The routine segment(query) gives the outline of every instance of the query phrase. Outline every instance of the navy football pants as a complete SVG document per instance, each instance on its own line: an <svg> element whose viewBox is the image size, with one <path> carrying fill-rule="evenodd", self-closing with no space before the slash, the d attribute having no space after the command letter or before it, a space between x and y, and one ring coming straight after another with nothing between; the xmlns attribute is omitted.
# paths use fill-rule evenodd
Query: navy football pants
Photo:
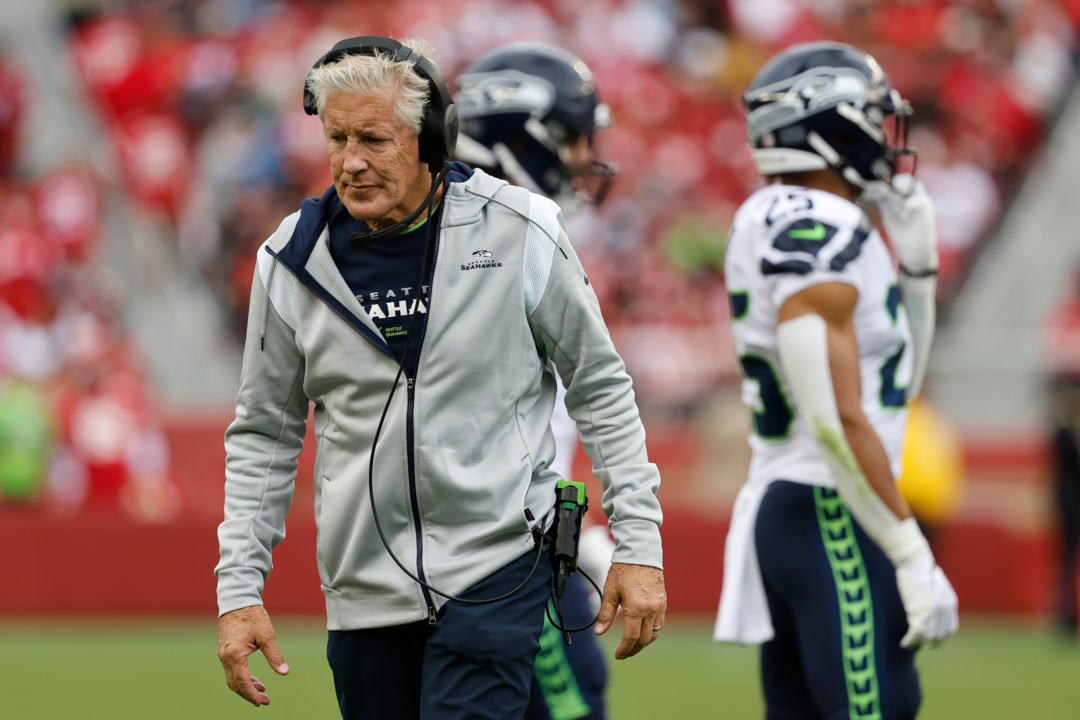
<svg viewBox="0 0 1080 720"><path fill-rule="evenodd" d="M506 600L476 606L448 600L439 621L431 626L427 621L374 629L329 632L327 652L343 720L521 720L525 712L543 621L544 604L550 593L551 570L546 551L528 584ZM536 557L532 550L463 593L463 598L478 599L501 595L517 587L527 575Z"/></svg>
<svg viewBox="0 0 1080 720"><path fill-rule="evenodd" d="M855 522L835 490L778 480L769 487L760 508L755 529L755 541L776 637L761 648L761 668L767 720L912 720L922 700L913 652L898 646L908 627L891 562Z"/></svg>
<svg viewBox="0 0 1080 720"><path fill-rule="evenodd" d="M573 628L588 626L586 630L571 634L571 645L566 646L562 633L547 621L540 639L541 649L537 657L529 704L523 720L605 720L604 692L607 680L607 671L602 651L592 629L596 617L590 602L590 593L596 593L580 573L576 573L569 579L560 605L566 626ZM551 616L558 619L552 609Z"/></svg>

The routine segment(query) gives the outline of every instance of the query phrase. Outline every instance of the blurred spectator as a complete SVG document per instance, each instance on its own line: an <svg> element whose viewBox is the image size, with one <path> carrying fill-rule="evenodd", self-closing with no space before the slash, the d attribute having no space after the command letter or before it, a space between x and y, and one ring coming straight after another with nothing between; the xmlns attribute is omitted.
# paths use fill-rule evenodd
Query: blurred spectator
<svg viewBox="0 0 1080 720"><path fill-rule="evenodd" d="M47 401L34 386L9 378L0 379L0 498L8 502L29 502L37 499L44 484L52 441L51 418Z"/></svg>
<svg viewBox="0 0 1080 720"><path fill-rule="evenodd" d="M969 255L995 223L1006 199L1013 195L1050 119L1071 85L1079 9L1064 1L832 0L344 0L325 2L178 0L167 3L130 1L95 14L79 13L71 42L84 77L117 147L133 198L176 222L179 250L202 268L242 334L255 249L304 196L320 195L329 184L321 127L300 109L300 88L309 65L340 37L365 34L425 35L435 43L444 75L451 78L475 57L496 44L525 39L561 43L590 63L617 125L598 140L600 154L622 166L609 203L573 230L611 327L662 326L691 344L697 329L714 327L714 298L722 298L723 239L731 212L759 183L747 150L739 98L751 76L781 45L816 39L846 40L875 54L916 109L912 143L924 153L919 169L937 203L942 245L941 293L955 293L966 272ZM646 405L679 412L683 398L727 377L734 370L715 358L687 394L683 368L658 369L645 353L622 347L629 367L664 379Z"/></svg>
<svg viewBox="0 0 1080 720"><path fill-rule="evenodd" d="M179 495L169 475L168 449L158 425L138 354L120 331L119 302L107 273L88 264L95 250L102 222L98 180L77 169L62 169L31 182L19 177L11 166L12 155L6 142L14 143L22 110L16 75L0 61L0 252L0 502L39 506L69 512L86 507L110 513L125 511L137 520L160 521L174 516L179 507ZM120 57L99 56L96 62L108 76L121 77L120 67L131 58L121 53Z"/></svg>

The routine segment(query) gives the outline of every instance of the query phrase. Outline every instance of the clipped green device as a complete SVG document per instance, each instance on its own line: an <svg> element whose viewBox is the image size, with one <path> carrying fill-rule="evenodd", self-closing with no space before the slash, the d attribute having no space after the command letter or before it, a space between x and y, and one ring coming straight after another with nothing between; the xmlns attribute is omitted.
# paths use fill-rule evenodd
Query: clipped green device
<svg viewBox="0 0 1080 720"><path fill-rule="evenodd" d="M551 558L554 574L554 587L556 596L561 598L570 575L576 570L582 523L588 504L585 483L563 480L556 485L556 511L553 529L554 535Z"/></svg>

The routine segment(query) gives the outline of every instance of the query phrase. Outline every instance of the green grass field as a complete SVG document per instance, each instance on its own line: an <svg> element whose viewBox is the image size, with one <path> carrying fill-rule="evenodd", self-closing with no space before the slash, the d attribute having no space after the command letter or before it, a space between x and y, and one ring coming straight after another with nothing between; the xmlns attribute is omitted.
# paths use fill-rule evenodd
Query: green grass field
<svg viewBox="0 0 1080 720"><path fill-rule="evenodd" d="M213 621L150 621L0 621L0 717L4 720L211 720L245 717L311 719L337 717L330 674L324 658L325 632L316 622L278 621L279 641L293 672L286 678L275 677L260 657L253 662L257 676L267 681L273 704L256 710L228 692L216 656L216 628ZM1080 718L1080 647L1055 639L1041 628L966 617L962 632L941 649L920 653L925 699L922 720L1051 720ZM716 718L761 718L762 708L757 682L757 650L712 644L709 625L704 622L669 622L662 641L632 660L611 664L613 682L609 694L612 720ZM615 644L606 641L609 656Z"/></svg>

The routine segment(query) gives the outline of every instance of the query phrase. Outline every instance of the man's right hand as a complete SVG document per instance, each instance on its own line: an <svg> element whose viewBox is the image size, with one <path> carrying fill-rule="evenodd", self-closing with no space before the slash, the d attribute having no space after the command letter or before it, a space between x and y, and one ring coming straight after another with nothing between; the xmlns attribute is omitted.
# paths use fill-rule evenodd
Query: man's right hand
<svg viewBox="0 0 1080 720"><path fill-rule="evenodd" d="M936 645L958 630L958 599L951 585L930 552L926 550L896 567L896 576L901 599L907 615L909 628L900 644L905 648L917 647L924 642Z"/></svg>
<svg viewBox="0 0 1080 720"><path fill-rule="evenodd" d="M247 658L257 650L261 650L272 668L280 675L288 675L289 669L277 644L272 624L263 606L251 606L224 614L219 619L219 635L218 656L224 668L228 687L255 706L268 705L270 701L265 691L265 686L250 674Z"/></svg>

